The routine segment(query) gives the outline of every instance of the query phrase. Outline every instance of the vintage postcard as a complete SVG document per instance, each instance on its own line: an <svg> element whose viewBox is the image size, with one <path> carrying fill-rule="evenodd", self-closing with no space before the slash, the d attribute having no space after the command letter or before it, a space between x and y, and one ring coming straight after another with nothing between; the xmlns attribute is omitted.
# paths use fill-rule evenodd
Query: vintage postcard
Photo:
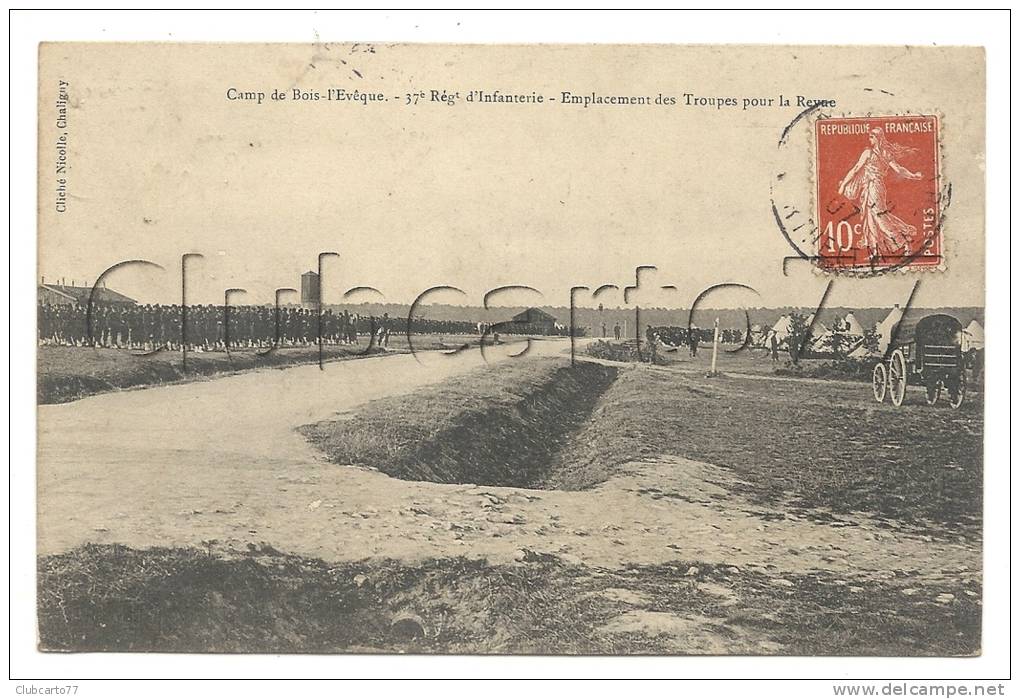
<svg viewBox="0 0 1020 699"><path fill-rule="evenodd" d="M985 314L985 54L982 48L913 46L45 43L39 46L37 620L41 651L637 655L967 656L981 654Z"/></svg>

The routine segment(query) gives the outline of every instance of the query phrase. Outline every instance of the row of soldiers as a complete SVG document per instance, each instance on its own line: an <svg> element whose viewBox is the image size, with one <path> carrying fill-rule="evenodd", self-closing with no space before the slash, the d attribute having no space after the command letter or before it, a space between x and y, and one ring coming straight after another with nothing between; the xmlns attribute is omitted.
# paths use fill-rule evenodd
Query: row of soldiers
<svg viewBox="0 0 1020 699"><path fill-rule="evenodd" d="M183 345L191 349L214 350L311 345L321 340L328 344L357 344L360 338L373 338L379 346L386 347L391 333L407 333L408 319L392 319L385 313L380 317L330 309L322 311L295 307L198 305L192 306L150 304L133 306L93 304L91 309L86 305L38 305L39 342L43 344L74 346L96 346L144 350L160 348L178 349ZM446 321L415 318L410 323L412 333L471 333L476 331L476 323L461 321Z"/></svg>

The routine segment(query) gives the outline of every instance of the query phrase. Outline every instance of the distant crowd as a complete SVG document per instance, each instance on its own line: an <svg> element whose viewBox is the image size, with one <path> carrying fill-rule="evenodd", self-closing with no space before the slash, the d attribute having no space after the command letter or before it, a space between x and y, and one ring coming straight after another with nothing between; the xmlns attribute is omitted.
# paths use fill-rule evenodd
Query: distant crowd
<svg viewBox="0 0 1020 699"><path fill-rule="evenodd" d="M668 346L675 347L712 342L714 335L714 328L662 326L647 326L645 332L646 339L650 342L654 340ZM744 339L744 332L738 329L726 328L720 330L720 341L724 343L742 343ZM610 335L610 329L604 322L601 327L601 337L607 338L611 336L616 340L628 340L626 332L618 322L612 326Z"/></svg>
<svg viewBox="0 0 1020 699"><path fill-rule="evenodd" d="M696 357L699 346L703 343L709 343L714 342L715 328L683 327L671 327L667 326L655 327L649 326L646 330L646 338L654 351L659 343L670 350L681 347L686 347L692 357ZM744 333L740 330L728 328L719 330L719 338L721 343L741 343L744 339Z"/></svg>
<svg viewBox="0 0 1020 699"><path fill-rule="evenodd" d="M387 347L391 334L408 333L408 319L365 315L330 309L322 311L293 307L188 305L115 305L93 304L91 312L83 305L38 305L39 342L44 345L91 346L145 350L161 348L177 349L184 347L209 351L221 349L266 348L276 346L300 346L316 344L320 337L325 344L356 344L361 340L373 340L381 347ZM413 334L480 334L488 327L483 324L467 321L415 318L409 323Z"/></svg>
<svg viewBox="0 0 1020 699"><path fill-rule="evenodd" d="M682 327L671 327L664 326L647 328L649 337L654 336L664 344L672 346L688 346L695 344L712 342L714 338L714 328ZM720 342L728 344L735 344L744 342L744 332L738 329L728 328L720 328Z"/></svg>

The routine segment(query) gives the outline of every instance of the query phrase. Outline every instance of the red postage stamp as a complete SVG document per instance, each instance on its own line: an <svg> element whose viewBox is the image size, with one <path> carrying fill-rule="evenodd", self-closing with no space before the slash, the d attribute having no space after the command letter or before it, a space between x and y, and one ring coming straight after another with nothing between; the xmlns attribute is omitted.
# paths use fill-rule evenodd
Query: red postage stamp
<svg viewBox="0 0 1020 699"><path fill-rule="evenodd" d="M940 203L939 121L936 116L922 115L819 119L815 124L818 240L818 265L825 270L883 270L897 268L935 268L941 266L943 249Z"/></svg>

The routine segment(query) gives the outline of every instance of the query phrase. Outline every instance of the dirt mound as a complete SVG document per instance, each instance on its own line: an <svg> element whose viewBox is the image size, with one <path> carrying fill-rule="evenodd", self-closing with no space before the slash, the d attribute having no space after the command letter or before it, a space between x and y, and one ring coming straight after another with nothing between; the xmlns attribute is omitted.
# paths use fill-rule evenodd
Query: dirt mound
<svg viewBox="0 0 1020 699"><path fill-rule="evenodd" d="M347 420L327 421L305 427L301 431L336 463L366 465L403 480L540 488L561 449L589 418L597 401L617 377L617 368L588 363L571 366L560 359L523 359L486 368L407 395L375 401Z"/></svg>
<svg viewBox="0 0 1020 699"><path fill-rule="evenodd" d="M560 639L561 635L582 633L594 620L582 621L591 604L568 593L575 575L554 560L528 566L491 566L485 561L462 558L430 559L416 564L382 560L335 564L282 553L266 546L243 553L219 554L195 549L173 548L132 549L127 547L87 545L68 553L39 559L39 622L41 646L45 650L215 652L533 652L560 649L578 652L607 651L596 640ZM535 599L528 592L538 585L546 589Z"/></svg>

